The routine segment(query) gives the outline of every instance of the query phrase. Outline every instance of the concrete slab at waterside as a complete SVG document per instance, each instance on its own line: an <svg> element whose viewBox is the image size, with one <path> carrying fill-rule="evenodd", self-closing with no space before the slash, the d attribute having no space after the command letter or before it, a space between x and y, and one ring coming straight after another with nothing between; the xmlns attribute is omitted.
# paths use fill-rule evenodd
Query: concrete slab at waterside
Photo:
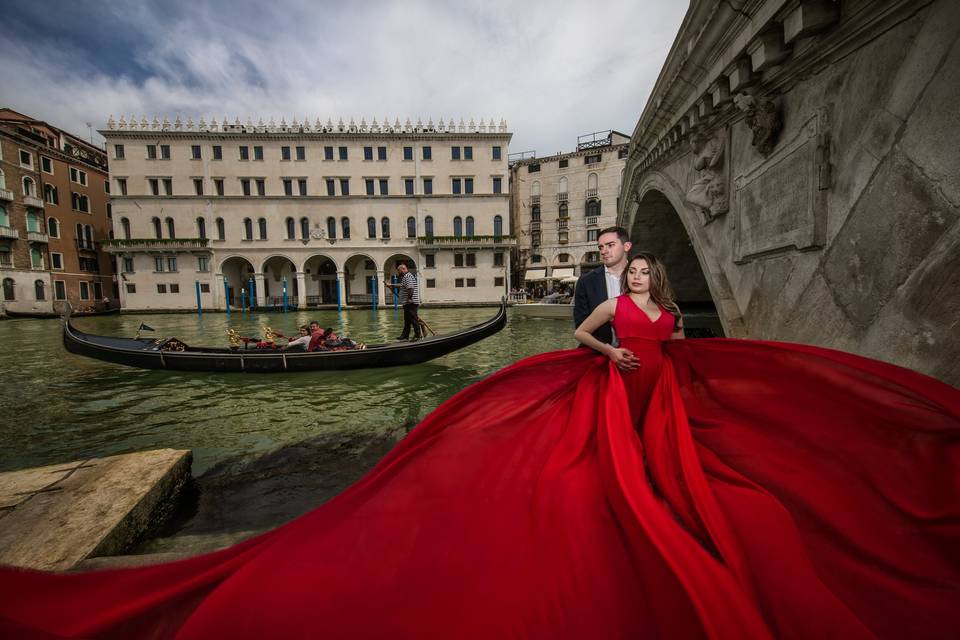
<svg viewBox="0 0 960 640"><path fill-rule="evenodd" d="M47 570L68 570L87 557L121 553L169 515L175 507L177 495L189 479L192 455L189 450L161 449L10 472L0 473L0 564Z"/></svg>

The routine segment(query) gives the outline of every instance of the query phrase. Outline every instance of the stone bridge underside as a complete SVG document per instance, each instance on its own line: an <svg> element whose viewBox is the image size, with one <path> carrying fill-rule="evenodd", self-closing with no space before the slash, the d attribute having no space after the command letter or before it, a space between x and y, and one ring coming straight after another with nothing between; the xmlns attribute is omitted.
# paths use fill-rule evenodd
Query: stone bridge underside
<svg viewBox="0 0 960 640"><path fill-rule="evenodd" d="M841 349L904 365L960 386L960 19L960 4L952 0L806 0L753 1L726 3L694 0L633 135L620 201L619 219L637 245L662 254L683 300L708 295L716 305L728 336L803 342Z"/></svg>

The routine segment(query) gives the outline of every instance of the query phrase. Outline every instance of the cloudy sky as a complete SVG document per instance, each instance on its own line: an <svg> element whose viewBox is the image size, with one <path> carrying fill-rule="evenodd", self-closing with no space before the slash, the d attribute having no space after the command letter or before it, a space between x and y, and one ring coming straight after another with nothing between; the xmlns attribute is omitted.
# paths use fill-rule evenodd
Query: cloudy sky
<svg viewBox="0 0 960 640"><path fill-rule="evenodd" d="M631 134L687 8L684 0L437 1L377 1L331 2L292 0L266 2L179 0L144 2L97 0L3 0L5 26L0 35L0 103L87 137L87 122L100 129L111 114L184 117L288 118L385 118L506 118L514 135L510 152L536 150L540 156L574 148L578 134L613 128Z"/></svg>

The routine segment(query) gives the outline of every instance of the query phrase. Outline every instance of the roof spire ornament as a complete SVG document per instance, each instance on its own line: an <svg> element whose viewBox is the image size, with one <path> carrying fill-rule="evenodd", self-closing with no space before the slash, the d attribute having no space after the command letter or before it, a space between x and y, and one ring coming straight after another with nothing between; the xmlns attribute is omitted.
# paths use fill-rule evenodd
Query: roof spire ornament
<svg viewBox="0 0 960 640"><path fill-rule="evenodd" d="M178 131L182 130L183 124L183 123L179 114L177 114L174 124L174 129Z"/></svg>
<svg viewBox="0 0 960 640"><path fill-rule="evenodd" d="M113 115L111 114L108 119L107 124L107 128L111 130L115 128L115 124Z"/></svg>

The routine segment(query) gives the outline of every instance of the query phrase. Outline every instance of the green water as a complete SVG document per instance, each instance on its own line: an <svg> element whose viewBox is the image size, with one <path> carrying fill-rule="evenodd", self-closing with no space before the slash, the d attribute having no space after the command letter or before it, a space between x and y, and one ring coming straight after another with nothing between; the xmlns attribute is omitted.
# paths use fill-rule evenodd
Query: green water
<svg viewBox="0 0 960 640"><path fill-rule="evenodd" d="M504 331L465 349L421 365L353 371L286 374L204 374L140 370L68 354L62 345L58 320L9 320L0 322L0 380L0 471L154 448L183 448L194 450L194 475L225 459L242 454L257 454L329 432L384 432L409 421L417 421L460 389L525 356L576 346L570 321L526 318L511 315ZM156 329L155 336L175 336L190 344L226 346L225 328L237 328L242 335L260 335L262 324L292 336L297 326L314 319L344 335L369 343L388 341L401 332L403 314L390 308L375 313L369 310L255 314L155 315L129 315L75 319L75 326L90 333L133 337L141 321ZM453 332L484 320L496 313L494 308L428 309L422 314L437 333Z"/></svg>

